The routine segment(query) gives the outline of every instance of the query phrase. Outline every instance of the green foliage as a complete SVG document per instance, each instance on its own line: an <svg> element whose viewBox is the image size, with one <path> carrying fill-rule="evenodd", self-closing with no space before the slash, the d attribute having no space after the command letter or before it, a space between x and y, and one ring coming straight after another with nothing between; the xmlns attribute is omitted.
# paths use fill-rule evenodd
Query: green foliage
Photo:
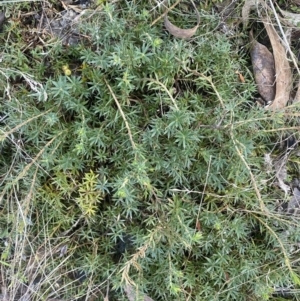
<svg viewBox="0 0 300 301"><path fill-rule="evenodd" d="M2 58L0 69L1 141L1 238L7 239L8 245L0 247L5 269L17 259L16 251L27 258L46 249L42 261L43 271L36 272L36 276L48 275L32 300L41 300L52 294L53 280L65 283L56 293L62 298L74 300L85 294L87 281L91 291L105 293L108 284L110 292L110 300L126 300L123 290L125 283L133 283L155 300L270 300L276 287L299 284L297 261L294 255L300 232L297 222L276 213L274 189L270 189L270 176L264 166L263 155L272 150L276 132L283 132L284 116L269 113L251 104L255 87L247 72L245 54L236 52L230 40L220 33L212 33L218 20L211 15L206 26L202 26L191 41L176 40L163 30L161 24L150 26L154 14L148 2L111 4L107 1L82 23L82 33L90 39L77 46L63 47L58 42L29 50L22 47L25 43L22 35L26 29L10 23L5 28L0 40L5 41L12 36L9 43L0 43ZM125 236L130 237L130 246L124 246L125 253L119 255L114 245ZM68 276L79 269L89 278L84 283L74 281ZM25 262L21 261L20 265L9 268L30 279ZM240 83L237 77L236 70L246 75L246 83ZM64 73L64 66L69 66L71 73ZM64 246L68 247L66 254L62 251ZM47 60L48 68L41 67Z"/></svg>

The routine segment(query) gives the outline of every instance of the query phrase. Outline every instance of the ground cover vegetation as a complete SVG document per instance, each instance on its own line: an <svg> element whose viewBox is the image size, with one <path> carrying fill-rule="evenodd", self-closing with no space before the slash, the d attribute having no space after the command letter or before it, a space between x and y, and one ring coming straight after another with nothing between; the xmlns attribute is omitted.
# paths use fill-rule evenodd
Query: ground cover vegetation
<svg viewBox="0 0 300 301"><path fill-rule="evenodd" d="M240 300L283 300L288 297L298 301L299 271L298 262L299 226L297 215L290 216L277 208L289 198L276 183L276 171L268 169L264 157L268 154L275 159L287 152L278 146L280 139L292 136L297 140L299 108L295 105L279 112L268 111L255 103L256 89L251 70L247 40L248 33L241 25L234 36L229 37L220 30L220 16L215 11L212 3L196 4L202 20L196 34L189 40L175 38L163 29L162 20L150 24L164 12L164 6L158 1L119 1L94 2L95 7L86 12L80 24L81 42L67 46L51 34L35 30L41 11L57 11L62 8L58 1L5 3L7 19L0 35L0 120L1 132L0 175L1 300L148 300ZM169 18L180 26L193 27L193 10L187 1L170 12ZM288 158L289 181L299 177L299 158L296 151L290 151Z"/></svg>

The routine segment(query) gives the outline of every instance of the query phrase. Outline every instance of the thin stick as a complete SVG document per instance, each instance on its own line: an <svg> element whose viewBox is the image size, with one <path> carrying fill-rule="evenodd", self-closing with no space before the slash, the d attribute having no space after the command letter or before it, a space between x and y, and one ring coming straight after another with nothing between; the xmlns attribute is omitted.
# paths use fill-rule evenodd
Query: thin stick
<svg viewBox="0 0 300 301"><path fill-rule="evenodd" d="M232 130L230 134L230 135L236 150L240 158L244 164L250 175L251 181L254 188L255 192L260 204L260 207L261 211L266 212L267 212L267 208L265 206L258 188L253 174L249 166L244 157L239 149L237 145L237 143L241 145L241 143L233 137L233 135Z"/></svg>
<svg viewBox="0 0 300 301"><path fill-rule="evenodd" d="M291 277L293 278L293 276L298 278L294 271L293 271L290 263L289 256L284 246L282 241L275 232L267 223L257 216L253 214L251 215L255 218L267 228L276 239L278 242L282 251L285 263L287 267L290 272Z"/></svg>
<svg viewBox="0 0 300 301"><path fill-rule="evenodd" d="M112 89L106 80L107 79L104 79L105 83L107 86L109 90L117 105L119 111L125 123L125 125L127 129L130 141L133 149L136 150L137 147L136 146L134 142L130 127L128 123L125 115L117 98L114 93Z"/></svg>
<svg viewBox="0 0 300 301"><path fill-rule="evenodd" d="M201 198L198 211L197 216L195 228L196 231L197 229L197 224L199 221L200 214L203 201L205 192L206 190L208 180L209 174L210 176L210 172L212 156L210 156L209 159L208 169L207 171L206 178L203 190L201 197Z"/></svg>
<svg viewBox="0 0 300 301"><path fill-rule="evenodd" d="M174 98L173 98L171 94L165 85L158 81L154 79L150 78L144 78L147 80L155 83L161 86L166 92L170 98L172 102L176 109L177 110L179 110Z"/></svg>
<svg viewBox="0 0 300 301"><path fill-rule="evenodd" d="M171 10L178 5L181 1L182 0L177 0L176 3L175 3L171 6L165 10L165 12L152 22L151 25L152 26L157 23L160 19L164 18L165 15Z"/></svg>
<svg viewBox="0 0 300 301"><path fill-rule="evenodd" d="M16 131L20 128L25 125L29 122L42 116L47 114L48 113L52 111L52 109L50 109L46 111L27 120L19 124L15 127L7 132L4 132L2 129L1 131L3 134L3 136L0 136L0 140L7 138L9 135Z"/></svg>
<svg viewBox="0 0 300 301"><path fill-rule="evenodd" d="M210 83L220 102L223 109L225 109L224 103L222 98L214 84L210 77L208 77L203 74L198 72L199 71L193 70L192 70L188 68L189 71L196 75L201 77Z"/></svg>
<svg viewBox="0 0 300 301"><path fill-rule="evenodd" d="M284 32L280 21L277 13L273 4L272 0L269 1L276 20L277 24L282 36L282 38L284 42L285 46L289 53L295 67L298 73L299 75L300 73L300 69L299 71L298 65L295 59L295 55L293 53L291 49L288 41Z"/></svg>

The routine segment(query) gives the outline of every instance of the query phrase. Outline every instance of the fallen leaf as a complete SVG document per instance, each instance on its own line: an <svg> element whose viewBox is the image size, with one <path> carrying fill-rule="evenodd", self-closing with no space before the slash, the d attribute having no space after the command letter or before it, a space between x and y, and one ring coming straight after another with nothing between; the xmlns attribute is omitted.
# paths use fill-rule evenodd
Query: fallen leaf
<svg viewBox="0 0 300 301"><path fill-rule="evenodd" d="M287 178L287 165L288 157L289 156L285 155L281 157L274 162L274 168L276 172L276 177L278 181L278 186L282 189L285 194L285 196L287 196L290 190L290 186L286 184L285 183L285 182Z"/></svg>
<svg viewBox="0 0 300 301"><path fill-rule="evenodd" d="M280 9L278 5L277 6L277 7L282 15L284 16L284 19L283 19L286 25L293 26L299 27L298 26L300 23L300 14L293 13L283 10Z"/></svg>
<svg viewBox="0 0 300 301"><path fill-rule="evenodd" d="M293 195L291 199L288 203L288 207L287 212L290 213L295 214L299 214L300 212L299 207L300 209L300 191L298 187L294 187L293 190Z"/></svg>
<svg viewBox="0 0 300 301"><path fill-rule="evenodd" d="M258 9L259 5L265 9L265 10L268 9L268 6L267 6L265 1L259 0L245 0L244 4L242 8L242 17L241 19L243 23L243 27L245 28L248 26L249 20L249 16L252 9L254 8Z"/></svg>
<svg viewBox="0 0 300 301"><path fill-rule="evenodd" d="M285 183L287 179L287 167L286 165L288 160L288 156L287 155L281 156L278 158L273 160L271 157L270 153L265 153L264 158L265 169L268 175L269 174L274 171L275 171L275 176L277 179L277 184L282 190L285 194L286 197L288 195L290 190L290 186L286 184Z"/></svg>
<svg viewBox="0 0 300 301"><path fill-rule="evenodd" d="M267 47L259 43L253 38L253 35L251 31L250 34L251 48L250 52L253 69L254 76L258 91L262 98L267 102L273 101L275 97L276 88L275 87L275 67L274 58L271 52L267 48Z"/></svg>
<svg viewBox="0 0 300 301"><path fill-rule="evenodd" d="M133 301L137 300L136 291L136 289L134 289L132 285L127 284L124 289L128 299L130 300L128 301ZM143 298L144 299L140 298L138 300L149 301L155 301L146 295L142 296L145 297ZM138 293L138 297L139 297L143 295L142 293Z"/></svg>
<svg viewBox="0 0 300 301"><path fill-rule="evenodd" d="M200 22L200 15L193 1L191 1L195 9L196 14L197 18L197 25L194 27L190 29L183 29L176 26L170 22L168 18L168 14L165 15L164 20L164 24L166 28L170 33L171 34L176 37L179 38L187 39L193 36L196 32L199 26Z"/></svg>
<svg viewBox="0 0 300 301"><path fill-rule="evenodd" d="M238 75L239 79L240 82L245 83L245 80L243 75L238 71L234 72Z"/></svg>
<svg viewBox="0 0 300 301"><path fill-rule="evenodd" d="M230 281L230 277L228 272L227 271L223 272L225 273L225 278L226 282L229 282Z"/></svg>
<svg viewBox="0 0 300 301"><path fill-rule="evenodd" d="M197 231L201 232L201 225L199 220L197 220L196 225L196 227Z"/></svg>
<svg viewBox="0 0 300 301"><path fill-rule="evenodd" d="M5 20L5 13L2 11L0 11L0 30Z"/></svg>
<svg viewBox="0 0 300 301"><path fill-rule="evenodd" d="M275 64L276 76L276 93L275 98L272 104L267 108L271 110L280 109L284 108L289 100L289 97L292 86L292 75L291 71L284 46L281 44L279 36L275 30L272 24L266 20L264 20L264 25L269 37L272 46Z"/></svg>
<svg viewBox="0 0 300 301"><path fill-rule="evenodd" d="M294 98L293 103L300 102L300 81L299 81L296 94Z"/></svg>
<svg viewBox="0 0 300 301"><path fill-rule="evenodd" d="M257 6L258 2L259 1L253 0L245 0L244 4L242 8L242 20L244 28L248 27L249 19L250 12L252 8Z"/></svg>
<svg viewBox="0 0 300 301"><path fill-rule="evenodd" d="M271 173L273 169L273 159L271 157L270 153L266 153L264 156L264 163L267 174Z"/></svg>

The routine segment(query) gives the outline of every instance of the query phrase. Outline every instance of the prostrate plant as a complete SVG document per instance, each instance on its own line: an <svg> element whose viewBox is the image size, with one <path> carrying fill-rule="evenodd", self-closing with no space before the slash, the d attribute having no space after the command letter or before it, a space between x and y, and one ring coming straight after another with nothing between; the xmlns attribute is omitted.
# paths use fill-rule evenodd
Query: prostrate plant
<svg viewBox="0 0 300 301"><path fill-rule="evenodd" d="M82 34L90 39L77 46L63 47L52 44L31 50L17 33L25 29L7 26L2 38L11 42L1 46L2 56L0 79L2 88L1 111L1 184L2 272L2 286L8 289L11 301L25 290L32 300L91 298L93 294L106 296L108 286L110 300L128 300L123 291L125 284L135 285L136 291L144 292L155 300L277 300L272 295L277 287L286 287L298 283L295 253L299 237L298 221L276 213L276 200L283 197L279 189L274 191L272 184L273 178L264 167L263 155L273 147L275 133L282 130L282 115L268 113L251 105L255 88L246 70L246 62L240 54L233 51L231 41L216 29L217 17L202 18L203 26L191 41L178 40L165 33L159 23L151 27L151 4L120 2L114 5L108 3L82 23ZM246 75L246 83L240 83L237 77L236 70ZM42 69L40 65L48 63L49 69Z"/></svg>

